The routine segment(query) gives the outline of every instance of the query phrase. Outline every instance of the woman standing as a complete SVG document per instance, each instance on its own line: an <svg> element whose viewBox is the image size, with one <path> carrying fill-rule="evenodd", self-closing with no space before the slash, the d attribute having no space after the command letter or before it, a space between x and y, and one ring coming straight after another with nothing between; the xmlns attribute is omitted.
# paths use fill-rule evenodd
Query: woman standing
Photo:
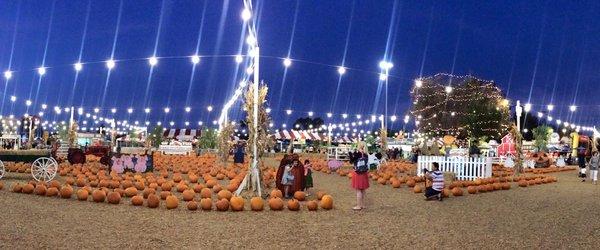
<svg viewBox="0 0 600 250"><path fill-rule="evenodd" d="M599 169L600 163L600 157L598 151L596 151L592 154L594 155L591 157L589 166L590 172L590 177L592 181L592 182L595 186L597 183L598 167Z"/></svg>
<svg viewBox="0 0 600 250"><path fill-rule="evenodd" d="M354 157L355 158L354 171L352 175L351 186L356 192L357 203L353 210L358 211L366 208L364 200L366 195L366 191L369 187L368 165L368 155L365 151L363 144L359 149L359 150ZM366 170L364 169L366 165Z"/></svg>

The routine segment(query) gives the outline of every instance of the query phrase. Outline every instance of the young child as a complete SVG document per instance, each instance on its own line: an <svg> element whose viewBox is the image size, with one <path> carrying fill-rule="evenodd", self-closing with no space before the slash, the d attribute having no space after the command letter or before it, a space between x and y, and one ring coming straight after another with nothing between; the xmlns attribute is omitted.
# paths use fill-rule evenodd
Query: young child
<svg viewBox="0 0 600 250"><path fill-rule="evenodd" d="M292 164L288 164L284 167L284 171L283 176L281 182L283 183L281 183L284 187L284 196L285 198L289 198L291 197L289 193L290 186L293 184L294 178L294 177L291 172L292 168Z"/></svg>
<svg viewBox="0 0 600 250"><path fill-rule="evenodd" d="M310 196L310 188L314 187L313 186L312 171L312 166L309 160L307 158L304 163L304 171L305 181L304 185L306 194L308 196Z"/></svg>

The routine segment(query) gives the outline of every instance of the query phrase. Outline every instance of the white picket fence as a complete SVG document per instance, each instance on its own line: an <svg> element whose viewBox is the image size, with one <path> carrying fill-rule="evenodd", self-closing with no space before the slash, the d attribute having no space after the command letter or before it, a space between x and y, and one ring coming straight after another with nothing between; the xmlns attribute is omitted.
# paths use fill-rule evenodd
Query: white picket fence
<svg viewBox="0 0 600 250"><path fill-rule="evenodd" d="M437 162L440 168L439 170L443 172L451 172L455 174L456 179L463 180L471 180L479 178L487 178L492 176L492 158L490 157L473 158L465 157L456 157L434 156L418 156L417 173L420 176L424 174L424 169L432 170L432 162Z"/></svg>

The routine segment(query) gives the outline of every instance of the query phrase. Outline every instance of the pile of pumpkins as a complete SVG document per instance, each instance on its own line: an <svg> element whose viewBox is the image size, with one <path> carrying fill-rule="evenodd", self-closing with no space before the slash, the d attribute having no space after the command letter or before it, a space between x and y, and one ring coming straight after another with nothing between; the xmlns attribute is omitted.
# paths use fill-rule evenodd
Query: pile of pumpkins
<svg viewBox="0 0 600 250"><path fill-rule="evenodd" d="M10 190L17 193L33 194L70 199L74 196L78 200L102 203L117 204L125 203L124 198L129 198L131 205L136 206L146 206L150 208L159 208L162 200L167 209L176 209L182 200L189 210L210 210L225 211L243 211L247 202L244 198L232 195L240 185L248 170L244 165L231 165L227 167L220 167L215 163L216 157L199 157L161 156L157 158L162 165L158 165L153 173L136 174L129 172L118 174L114 172L109 173L97 162L71 165L67 163L61 163L60 174L64 183L54 180L48 183L32 181L25 183L14 183ZM281 191L266 202L260 197L252 197L249 203L252 211L262 211L267 202L271 210L280 210L276 198L281 199ZM333 200L331 196L319 191L317 195L320 201L320 208L327 210L333 208ZM298 192L293 199L287 202L289 210L296 211L300 209L300 202L305 200L306 195L302 192ZM263 168L263 181L268 184L273 184L276 172L270 168ZM307 201L306 205L309 210L315 211L319 206L315 201ZM187 161L193 162L199 165L191 164Z"/></svg>

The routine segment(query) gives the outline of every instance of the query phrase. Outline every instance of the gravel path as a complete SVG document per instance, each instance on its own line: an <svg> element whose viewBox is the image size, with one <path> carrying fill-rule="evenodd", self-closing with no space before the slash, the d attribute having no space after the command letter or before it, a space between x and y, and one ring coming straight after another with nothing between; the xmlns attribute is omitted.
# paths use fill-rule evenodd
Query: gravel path
<svg viewBox="0 0 600 250"><path fill-rule="evenodd" d="M368 210L356 212L350 210L354 203L354 196L347 177L314 173L315 185L327 191L334 196L335 209L330 211L307 212L304 206L300 212L281 211L246 212L187 211L183 203L175 210L132 207L127 199L120 205L100 204L8 192L11 181L29 181L30 175L9 173L3 180L5 187L0 193L0 249L89 249L142 248L227 249L237 248L270 249L349 248L353 249L382 248L390 249L409 248L527 248L569 248L586 249L597 248L600 244L600 187L578 181L575 171L557 173L560 182L519 189L514 183L511 190L480 194L446 199L442 202L427 202L405 186L399 189L373 184L367 195Z"/></svg>

